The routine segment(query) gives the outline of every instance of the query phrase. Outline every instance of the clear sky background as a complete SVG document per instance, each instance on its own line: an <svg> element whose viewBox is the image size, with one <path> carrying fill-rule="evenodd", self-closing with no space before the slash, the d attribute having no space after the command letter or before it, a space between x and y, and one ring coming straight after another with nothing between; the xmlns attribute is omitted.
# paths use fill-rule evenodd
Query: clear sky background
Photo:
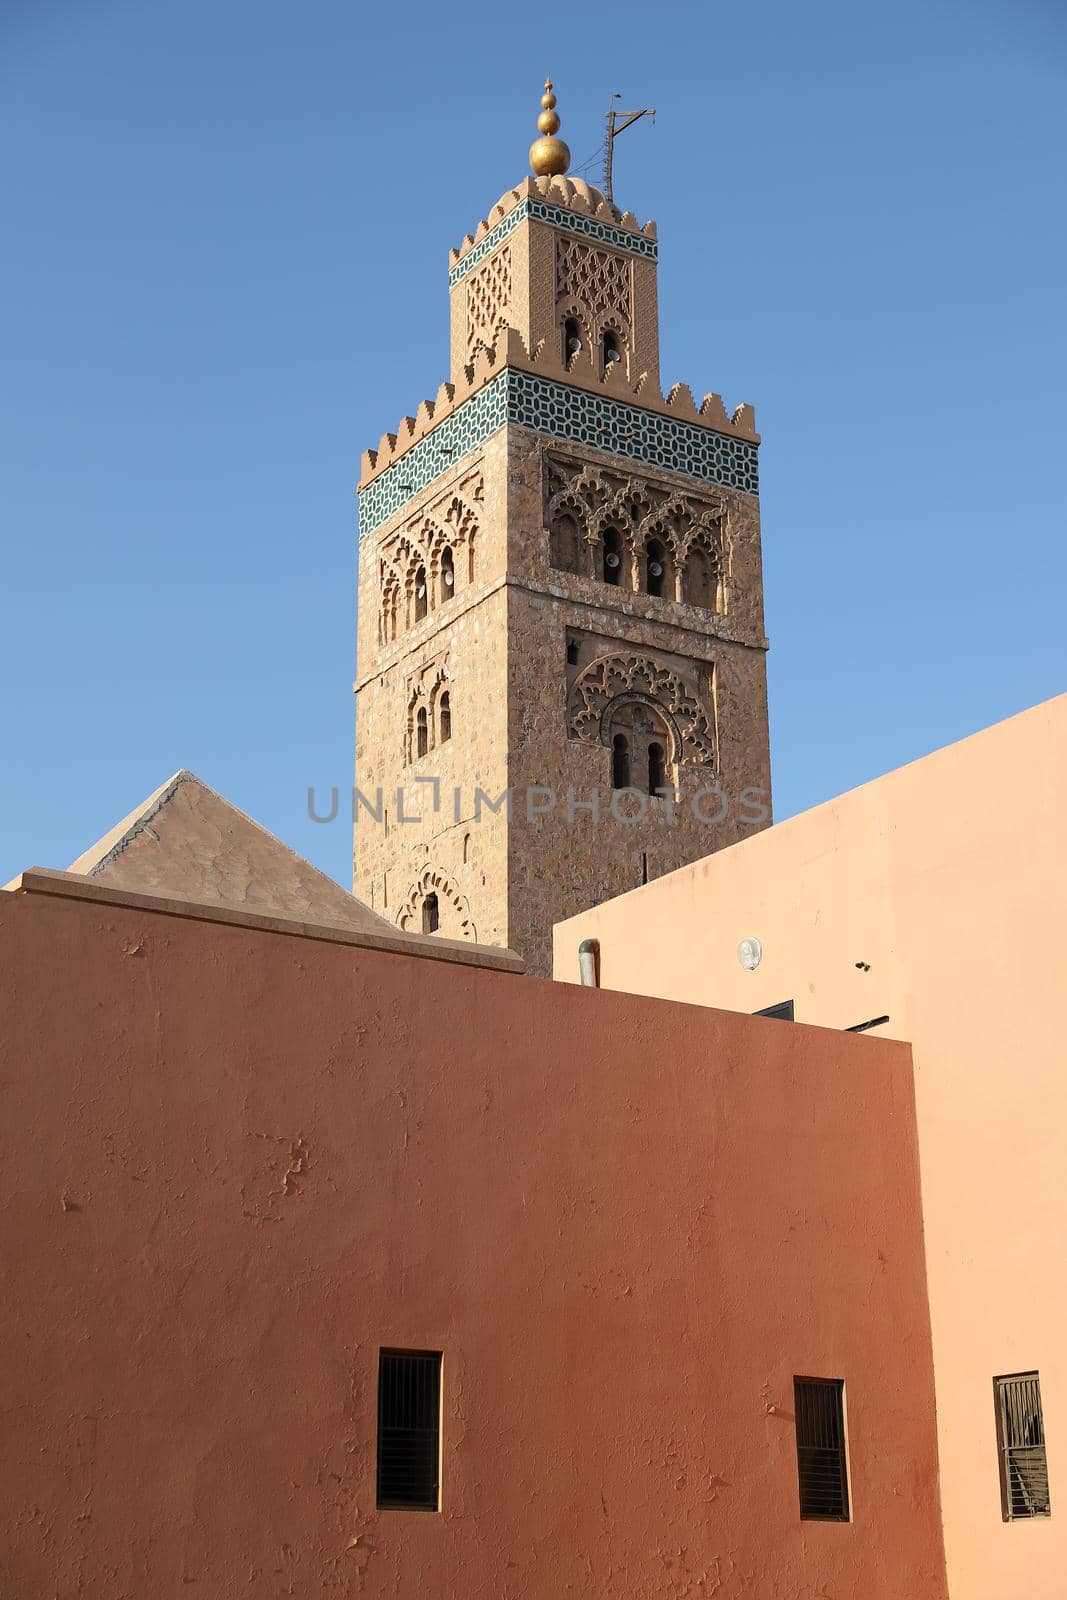
<svg viewBox="0 0 1067 1600"><path fill-rule="evenodd" d="M350 883L349 829L307 820L306 788L351 787L355 616L355 483L360 455L447 376L447 252L524 173L542 79L551 71L576 167L597 151L610 92L659 112L619 140L615 198L659 226L662 377L756 404L760 432L775 806L780 819L1065 689L1065 131L1067 12L1057 0L904 0L878 7L842 3L506 5L361 5L348 0L0 0L2 551L0 558L0 883L27 865L63 866L178 767L187 766L339 879ZM1007 825L1025 825L1025 799L999 771L970 803L1000 807Z"/></svg>

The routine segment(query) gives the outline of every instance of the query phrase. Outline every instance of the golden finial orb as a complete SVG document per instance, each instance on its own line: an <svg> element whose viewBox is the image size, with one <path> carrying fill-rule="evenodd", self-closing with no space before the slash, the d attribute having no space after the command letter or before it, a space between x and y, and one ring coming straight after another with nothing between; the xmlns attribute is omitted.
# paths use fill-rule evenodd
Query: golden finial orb
<svg viewBox="0 0 1067 1600"><path fill-rule="evenodd" d="M529 159L532 170L537 176L552 176L565 174L570 164L570 151L565 142L555 136L560 126L560 119L555 109L557 102L550 79L546 79L545 91L541 99L542 110L536 122L541 136L530 146Z"/></svg>

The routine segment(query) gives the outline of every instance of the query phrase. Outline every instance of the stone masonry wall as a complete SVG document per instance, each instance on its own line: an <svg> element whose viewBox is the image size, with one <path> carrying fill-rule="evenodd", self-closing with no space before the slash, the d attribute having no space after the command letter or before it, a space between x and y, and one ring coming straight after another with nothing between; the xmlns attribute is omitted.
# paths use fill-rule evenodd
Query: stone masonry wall
<svg viewBox="0 0 1067 1600"><path fill-rule="evenodd" d="M770 822L770 782L758 506L751 496L724 493L731 535L729 610L722 616L673 600L611 588L594 576L579 576L551 568L543 483L552 463L561 457L669 491L693 491L693 481L587 450L560 449L532 433L509 429L509 781L516 799L509 859L508 908L509 941L536 975L551 970L551 926L580 906L586 908L734 842ZM574 738L570 715L576 680L605 656L649 662L684 679L711 712L714 757L710 765L681 763L675 772L679 799L649 799L642 819L636 799L612 813L612 755L606 744ZM575 802L588 802L598 792L598 813L567 801L571 788ZM702 794L693 812L693 798L711 786L722 795ZM568 642L578 658L568 662Z"/></svg>
<svg viewBox="0 0 1067 1600"><path fill-rule="evenodd" d="M381 787L383 815L380 824L362 809L355 826L353 891L383 915L421 932L420 907L427 893L437 894L442 935L507 944L507 829L505 813L483 805L478 819L478 786L495 800L506 787L507 764L505 526L504 493L505 439L502 433L453 468L360 546L356 783L373 804ZM457 498L475 520L456 549L455 582L451 597L438 601L423 620L405 625L410 594L401 595L396 641L379 638L383 600L382 560L390 574L412 559L425 558L428 584L440 586L440 572L431 558L435 537L456 531L447 516ZM412 712L420 705L427 707L428 750L418 756ZM452 737L442 743L439 695L448 690Z"/></svg>

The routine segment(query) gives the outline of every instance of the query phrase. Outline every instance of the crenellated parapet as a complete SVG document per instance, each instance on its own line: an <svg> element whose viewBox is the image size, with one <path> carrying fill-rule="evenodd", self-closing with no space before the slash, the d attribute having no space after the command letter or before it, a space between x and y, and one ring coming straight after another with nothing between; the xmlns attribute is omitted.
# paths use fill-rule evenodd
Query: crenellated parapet
<svg viewBox="0 0 1067 1600"><path fill-rule="evenodd" d="M597 371L592 348L577 352L565 366L560 353L544 341L529 353L518 331L509 327L492 350L480 350L473 363L462 369L460 382L442 384L433 400L423 400L414 415L402 418L395 433L386 433L376 449L368 450L362 455L360 485L361 490L402 459L413 446L423 440L489 384L504 368L511 368L595 395L615 399L660 416L667 417L756 445L755 411L751 405L741 404L730 413L717 393L706 394L698 407L689 386L677 383L666 395L643 374L633 383L618 363L609 367L602 376Z"/></svg>
<svg viewBox="0 0 1067 1600"><path fill-rule="evenodd" d="M615 248L627 250L653 260L657 258L656 225L651 219L642 226L632 212L620 212L600 191L581 180L556 177L528 178L505 194L471 233L449 255L450 283L457 282L495 248L520 221L530 216L591 238Z"/></svg>
<svg viewBox="0 0 1067 1600"><path fill-rule="evenodd" d="M365 535L407 507L411 500L498 430L509 425L586 445L595 449L753 495L758 495L758 445L753 408L742 405L729 416L719 395L706 395L699 409L686 385L675 386L666 397L643 378L631 384L617 364L599 378L591 362L577 354L566 367L551 350L539 347L530 355L515 329L508 329L494 350L481 352L458 384L443 384L435 400L422 403L414 417L403 418L396 434L386 434L376 451L365 452L359 490L361 532Z"/></svg>

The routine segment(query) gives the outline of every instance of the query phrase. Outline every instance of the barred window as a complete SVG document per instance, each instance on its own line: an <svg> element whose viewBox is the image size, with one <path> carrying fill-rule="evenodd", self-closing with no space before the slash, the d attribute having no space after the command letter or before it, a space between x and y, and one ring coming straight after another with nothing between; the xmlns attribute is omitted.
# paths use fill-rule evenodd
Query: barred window
<svg viewBox="0 0 1067 1600"><path fill-rule="evenodd" d="M441 1353L382 1350L379 1358L377 1500L378 1508L439 1510L440 1397Z"/></svg>
<svg viewBox="0 0 1067 1600"><path fill-rule="evenodd" d="M1003 1517L1006 1521L1047 1516L1051 1515L1043 1418L1038 1372L995 1378Z"/></svg>
<svg viewBox="0 0 1067 1600"><path fill-rule="evenodd" d="M800 1504L801 1520L850 1521L842 1380L794 1378L794 1389Z"/></svg>

